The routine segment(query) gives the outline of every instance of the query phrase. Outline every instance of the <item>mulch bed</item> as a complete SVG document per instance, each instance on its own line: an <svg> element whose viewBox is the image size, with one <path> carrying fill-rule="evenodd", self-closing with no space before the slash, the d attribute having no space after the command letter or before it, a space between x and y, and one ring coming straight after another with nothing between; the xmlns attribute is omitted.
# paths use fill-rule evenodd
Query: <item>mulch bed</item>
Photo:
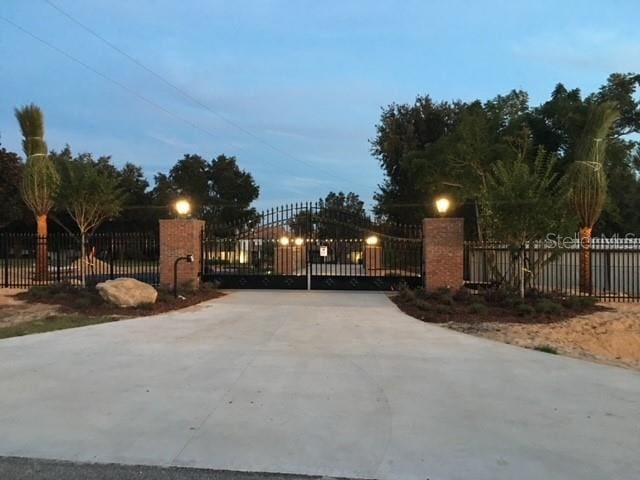
<svg viewBox="0 0 640 480"><path fill-rule="evenodd" d="M435 300L423 300L419 306L412 302L405 302L395 295L391 299L404 313L425 322L438 324L453 323L464 323L469 324L490 323L552 324L560 322L578 316L609 309L600 305L588 306L578 310L568 309L555 313L533 313L526 315L520 315L509 308L487 305L485 312L469 312L469 305L463 304L445 305Z"/></svg>
<svg viewBox="0 0 640 480"><path fill-rule="evenodd" d="M148 316L189 307L203 302L224 296L219 290L208 288L203 288L195 291L180 292L181 297L175 299L172 293L160 291L157 300L154 304L140 307L121 308L103 301L97 292L87 289L80 291L76 294L72 293L67 293L55 295L34 297L28 292L20 293L15 297L30 303L41 303L55 305L60 305L62 313L77 313L89 316L116 316L129 317ZM86 305L78 301L78 294L88 300Z"/></svg>

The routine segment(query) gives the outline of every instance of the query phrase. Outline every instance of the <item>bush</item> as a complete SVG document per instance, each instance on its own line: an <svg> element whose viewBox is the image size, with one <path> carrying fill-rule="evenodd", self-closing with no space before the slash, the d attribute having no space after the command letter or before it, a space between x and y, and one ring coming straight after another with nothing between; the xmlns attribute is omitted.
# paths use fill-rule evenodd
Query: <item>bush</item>
<svg viewBox="0 0 640 480"><path fill-rule="evenodd" d="M517 303L519 304L515 304L514 309L516 314L520 316L527 316L532 314L536 311L534 309L531 305L524 303Z"/></svg>
<svg viewBox="0 0 640 480"><path fill-rule="evenodd" d="M477 299L475 295L474 295L466 288L462 287L456 291L453 295L453 299L457 302L467 304L472 303L477 303ZM478 297L481 298L483 297Z"/></svg>
<svg viewBox="0 0 640 480"><path fill-rule="evenodd" d="M549 299L543 298L536 302L534 306L535 311L539 313L546 314L557 314L563 311L564 309L562 305Z"/></svg>
<svg viewBox="0 0 640 480"><path fill-rule="evenodd" d="M200 286L200 289L204 291L211 291L216 290L219 288L220 282L214 281L210 282L202 282Z"/></svg>
<svg viewBox="0 0 640 480"><path fill-rule="evenodd" d="M594 307L598 301L598 297L584 296L573 296L567 297L562 301L563 306L568 309L576 311L584 310L589 309Z"/></svg>
<svg viewBox="0 0 640 480"><path fill-rule="evenodd" d="M488 308L485 303L475 302L469 306L469 312L473 314L477 314L482 315L487 313L488 312Z"/></svg>
<svg viewBox="0 0 640 480"><path fill-rule="evenodd" d="M555 347L548 345L539 345L532 348L535 350L542 352L556 355L557 353L558 355L558 351Z"/></svg>
<svg viewBox="0 0 640 480"><path fill-rule="evenodd" d="M86 296L78 296L80 297L74 299L73 301L73 305L77 308L87 308L92 307L93 303L92 299Z"/></svg>
<svg viewBox="0 0 640 480"><path fill-rule="evenodd" d="M525 293L525 298L535 301L536 300L540 300L544 298L549 298L549 297L539 290L534 288L529 288Z"/></svg>
<svg viewBox="0 0 640 480"><path fill-rule="evenodd" d="M514 307L521 300L518 292L511 288L502 287L486 290L483 295L486 302L490 304L508 308Z"/></svg>
<svg viewBox="0 0 640 480"><path fill-rule="evenodd" d="M416 291L413 290L403 285L400 289L397 296L399 300L406 303L410 303L414 301L416 298Z"/></svg>

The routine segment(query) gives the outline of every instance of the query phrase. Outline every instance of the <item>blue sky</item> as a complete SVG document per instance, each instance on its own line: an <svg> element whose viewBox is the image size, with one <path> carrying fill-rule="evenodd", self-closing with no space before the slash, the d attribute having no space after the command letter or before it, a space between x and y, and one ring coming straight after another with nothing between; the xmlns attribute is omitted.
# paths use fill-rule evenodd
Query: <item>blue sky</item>
<svg viewBox="0 0 640 480"><path fill-rule="evenodd" d="M67 142L76 151L111 155L116 166L129 161L141 165L150 179L157 171L166 171L185 153L198 153L210 159L220 153L237 156L241 167L251 172L262 187L258 207L318 198L331 190L357 191L368 203L383 175L369 151L381 107L392 102L412 102L417 94L429 94L437 100L489 98L517 87L529 91L533 105L545 99L557 82L589 92L601 85L612 71L640 71L640 30L636 27L640 7L636 0L614 1L544 1L295 1L51 0L52 2L210 108L258 137L250 136L185 98L78 27L42 0L2 0L0 14L172 113L175 117L140 100L0 20L0 142L9 149L20 151L20 139L13 108L34 101L46 111L48 145L59 150Z"/></svg>

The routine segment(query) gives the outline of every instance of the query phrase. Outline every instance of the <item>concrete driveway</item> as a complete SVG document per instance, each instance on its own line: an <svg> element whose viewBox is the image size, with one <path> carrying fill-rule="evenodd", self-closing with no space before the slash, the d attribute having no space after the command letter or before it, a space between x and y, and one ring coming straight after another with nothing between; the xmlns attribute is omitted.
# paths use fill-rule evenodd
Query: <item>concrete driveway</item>
<svg viewBox="0 0 640 480"><path fill-rule="evenodd" d="M581 479L640 479L640 374L487 341L419 322L401 313L384 294L368 293L241 291L183 312L0 341L0 455L83 461L204 467L208 468L389 479Z"/></svg>

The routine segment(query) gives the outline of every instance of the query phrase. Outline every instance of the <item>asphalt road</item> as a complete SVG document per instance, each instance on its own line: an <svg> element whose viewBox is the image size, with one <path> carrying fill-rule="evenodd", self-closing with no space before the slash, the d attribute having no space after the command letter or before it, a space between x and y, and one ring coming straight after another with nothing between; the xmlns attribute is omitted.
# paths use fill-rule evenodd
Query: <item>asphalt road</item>
<svg viewBox="0 0 640 480"><path fill-rule="evenodd" d="M328 480L332 477L307 476L253 472L225 471L205 469L112 464L95 464L14 457L0 457L0 479L7 480Z"/></svg>

